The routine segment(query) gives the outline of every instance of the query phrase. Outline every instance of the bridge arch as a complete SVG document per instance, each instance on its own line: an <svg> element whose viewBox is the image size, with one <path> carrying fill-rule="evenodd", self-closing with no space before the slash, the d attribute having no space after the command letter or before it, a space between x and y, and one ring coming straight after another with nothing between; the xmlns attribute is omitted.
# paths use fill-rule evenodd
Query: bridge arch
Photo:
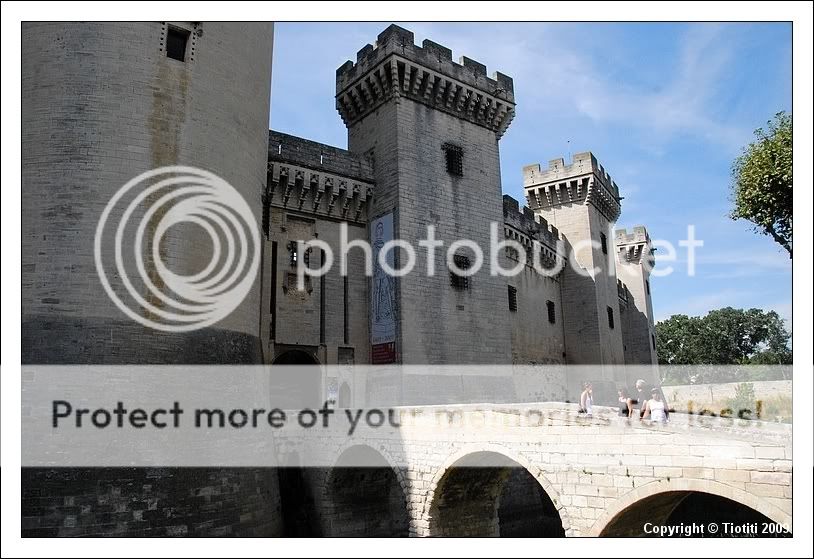
<svg viewBox="0 0 814 559"><path fill-rule="evenodd" d="M384 449L360 444L350 444L340 449L337 460L326 476L323 491L326 515L342 521L331 524L340 528L332 536L365 537L408 537L410 528L408 502L405 490L407 485L403 472L392 464L395 463Z"/></svg>
<svg viewBox="0 0 814 559"><path fill-rule="evenodd" d="M668 480L657 480L635 489L618 498L594 524L588 535L595 536L626 536L633 535L641 525L643 518L656 525L667 521L672 513L690 496L705 496L733 502L756 515L791 528L792 516L770 503L738 488L717 481L677 478Z"/></svg>
<svg viewBox="0 0 814 559"><path fill-rule="evenodd" d="M570 522L558 494L541 470L523 456L500 445L489 444L465 447L449 457L435 473L428 487L421 518L427 521L422 535L439 536L564 536L570 528Z"/></svg>

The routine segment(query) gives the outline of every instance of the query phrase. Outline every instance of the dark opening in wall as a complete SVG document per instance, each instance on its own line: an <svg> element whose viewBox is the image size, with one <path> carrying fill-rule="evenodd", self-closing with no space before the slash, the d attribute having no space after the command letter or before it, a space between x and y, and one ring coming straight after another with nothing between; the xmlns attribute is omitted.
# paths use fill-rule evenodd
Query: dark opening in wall
<svg viewBox="0 0 814 559"><path fill-rule="evenodd" d="M293 267L297 265L298 260L298 256L297 245L295 241L288 241L287 247L289 254L289 264Z"/></svg>
<svg viewBox="0 0 814 559"><path fill-rule="evenodd" d="M184 29L173 27L168 27L167 31L166 50L166 56L183 62L185 60L187 48L187 44L190 36L190 31Z"/></svg>
<svg viewBox="0 0 814 559"><path fill-rule="evenodd" d="M649 280L646 280L646 291L647 295L650 295L650 287Z"/></svg>
<svg viewBox="0 0 814 559"><path fill-rule="evenodd" d="M453 261L457 270L450 270L450 283L455 289L462 290L468 290L470 287L469 277L456 272L464 272L470 269L471 265L471 261L467 256L461 255L453 255Z"/></svg>
<svg viewBox="0 0 814 559"><path fill-rule="evenodd" d="M463 151L461 147L446 142L442 147L445 153L446 165L446 169L449 174L456 176L463 176L463 167L462 163L463 157Z"/></svg>
<svg viewBox="0 0 814 559"><path fill-rule="evenodd" d="M554 302L550 300L546 302L547 309L548 321L553 325L556 321L555 306Z"/></svg>
<svg viewBox="0 0 814 559"><path fill-rule="evenodd" d="M513 312L517 312L517 289L512 286L508 286L508 298L509 310Z"/></svg>
<svg viewBox="0 0 814 559"><path fill-rule="evenodd" d="M601 247L603 254L607 254L607 239L605 234L600 232L600 239Z"/></svg>
<svg viewBox="0 0 814 559"><path fill-rule="evenodd" d="M301 256L299 253L299 247L298 242L293 240L288 242L287 247L289 254L289 260L290 266L295 267L297 266L300 255L303 259L303 262L306 267L310 267L310 254L312 250L312 247L307 248Z"/></svg>
<svg viewBox="0 0 814 559"><path fill-rule="evenodd" d="M655 337L652 333L651 336L652 347L655 351L656 347L656 342Z"/></svg>
<svg viewBox="0 0 814 559"><path fill-rule="evenodd" d="M608 323L610 329L614 329L614 315L613 310L611 307L607 307Z"/></svg>

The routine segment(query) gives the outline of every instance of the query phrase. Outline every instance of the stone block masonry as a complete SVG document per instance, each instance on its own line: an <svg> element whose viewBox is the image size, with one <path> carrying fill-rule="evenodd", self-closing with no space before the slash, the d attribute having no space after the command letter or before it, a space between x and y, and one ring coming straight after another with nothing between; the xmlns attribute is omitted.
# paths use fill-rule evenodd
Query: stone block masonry
<svg viewBox="0 0 814 559"><path fill-rule="evenodd" d="M262 361L259 327L260 278L241 305L215 327L190 333L166 334L138 324L122 314L102 291L93 258L95 230L103 208L120 187L141 173L166 165L188 165L214 172L235 187L253 207L259 225L267 159L273 25L260 23L176 22L83 23L25 22L22 26L22 360L24 364L257 363ZM258 535L276 531L280 521L277 480L266 471L250 469L127 469L101 470L55 468L22 470L22 534L29 536ZM200 233L174 226L167 234L165 262L175 273L199 272L211 257ZM166 44L170 29L188 36L182 61L168 56Z"/></svg>
<svg viewBox="0 0 814 559"><path fill-rule="evenodd" d="M337 71L337 107L349 129L349 151L372 158L376 183L371 217L393 212L396 237L415 246L426 234L426 227L431 224L446 247L458 239L470 239L482 247L488 247L490 223L502 224L498 142L514 112L513 86L509 77L487 78L483 66L465 58L463 65L455 65L444 48L428 41L420 48L413 45L411 32L392 25L379 36L375 47L361 49L356 63L348 62ZM491 277L485 269L470 279L468 288L461 291L450 285L444 250L436 253L435 269L445 271L430 277L424 260L420 258L413 274L398 280L397 349L401 363L507 363L511 362L505 279ZM426 385L402 386L404 402L430 396L442 400L460 397L458 383L430 388ZM445 149L452 144L462 153L461 176L449 172ZM470 387L474 396L483 397L489 390ZM499 391L499 381L491 387Z"/></svg>

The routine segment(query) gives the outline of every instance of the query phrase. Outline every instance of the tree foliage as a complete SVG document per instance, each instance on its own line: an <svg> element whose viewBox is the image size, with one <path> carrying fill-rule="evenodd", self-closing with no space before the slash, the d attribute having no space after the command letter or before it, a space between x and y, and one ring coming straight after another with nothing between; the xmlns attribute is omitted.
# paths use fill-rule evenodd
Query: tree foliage
<svg viewBox="0 0 814 559"><path fill-rule="evenodd" d="M732 186L734 207L730 215L731 219L745 219L753 223L756 231L770 236L792 256L792 184L793 180L792 163L792 116L781 111L769 122L766 132L761 128L755 130L756 140L745 147L742 153L734 162L732 168Z"/></svg>
<svg viewBox="0 0 814 559"><path fill-rule="evenodd" d="M656 325L659 359L660 364L689 365L712 364L717 365L769 364L792 364L792 352L788 345L790 335L776 311L765 312L759 309L736 309L727 307L711 311L704 317L690 317L686 315L674 315Z"/></svg>

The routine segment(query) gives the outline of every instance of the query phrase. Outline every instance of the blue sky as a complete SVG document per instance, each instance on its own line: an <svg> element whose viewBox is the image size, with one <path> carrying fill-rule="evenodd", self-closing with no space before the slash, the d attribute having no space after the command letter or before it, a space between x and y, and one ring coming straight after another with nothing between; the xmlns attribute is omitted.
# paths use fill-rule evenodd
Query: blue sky
<svg viewBox="0 0 814 559"><path fill-rule="evenodd" d="M652 237L673 242L685 238L688 223L706 244L698 250L696 276L688 277L681 251L673 275L652 279L654 311L657 321L676 313L698 315L723 306L771 308L791 319L791 262L770 238L753 233L747 222L728 220L730 165L755 130L780 110L791 111L791 25L783 23L734 24L448 23L398 23L414 32L417 45L427 37L452 49L455 61L463 54L486 65L490 76L496 69L514 78L518 114L500 143L503 192L523 201L521 167L590 149L621 188L622 212L617 227L645 224ZM335 69L374 39L388 23L277 23L275 29L271 127L278 130L344 148L347 144L346 130L334 107Z"/></svg>

